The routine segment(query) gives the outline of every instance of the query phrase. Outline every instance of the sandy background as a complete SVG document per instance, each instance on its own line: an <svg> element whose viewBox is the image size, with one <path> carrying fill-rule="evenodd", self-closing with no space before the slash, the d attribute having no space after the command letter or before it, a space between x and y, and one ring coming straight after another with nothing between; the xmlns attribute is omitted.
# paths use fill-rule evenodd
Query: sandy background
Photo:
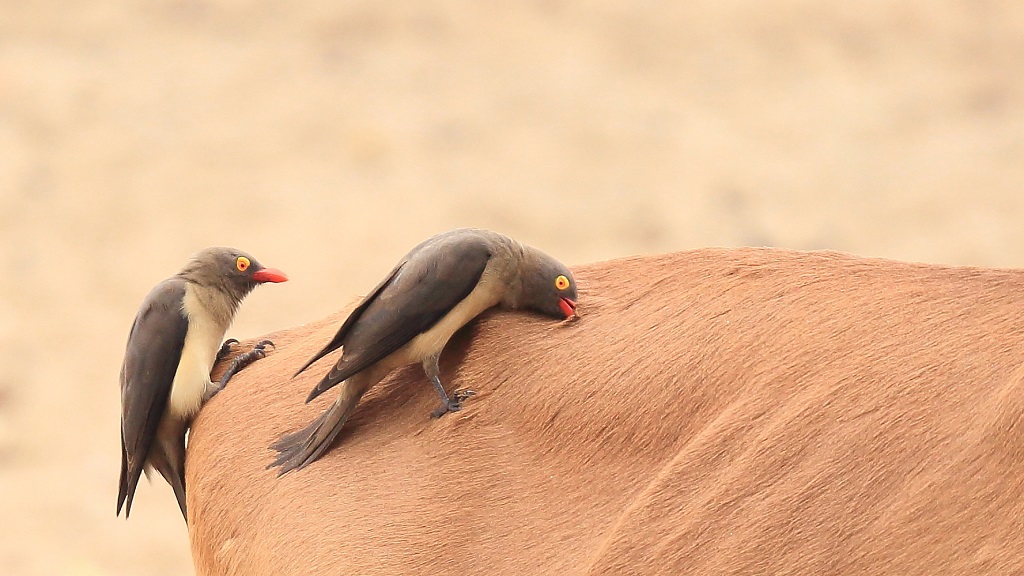
<svg viewBox="0 0 1024 576"><path fill-rule="evenodd" d="M202 0L91 2L1 0L0 10L0 464L0 574L189 574L191 570L185 528L166 484L141 485L130 522L114 517L118 469L119 367L130 322L145 292L207 244L236 245L292 275L290 284L261 287L248 299L229 335L246 337L317 319L371 287L405 250L432 233L464 224L494 228L545 249L569 263L711 245L771 245L957 264L1024 267L1024 4L1010 0L851 2L788 1L600 2L313 2Z"/></svg>

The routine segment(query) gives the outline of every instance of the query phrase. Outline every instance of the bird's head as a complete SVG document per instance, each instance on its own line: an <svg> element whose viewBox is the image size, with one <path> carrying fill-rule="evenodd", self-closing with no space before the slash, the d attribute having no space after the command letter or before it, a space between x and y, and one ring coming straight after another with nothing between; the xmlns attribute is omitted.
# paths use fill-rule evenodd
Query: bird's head
<svg viewBox="0 0 1024 576"><path fill-rule="evenodd" d="M287 276L279 270L265 267L250 255L240 250L224 247L213 247L204 250L195 255L190 263L180 274L189 280L198 284L219 288L236 301L240 301L257 285L268 282L276 283L288 281Z"/></svg>
<svg viewBox="0 0 1024 576"><path fill-rule="evenodd" d="M576 283L571 272L564 264L544 253L531 248L526 248L520 271L521 289L514 307L533 310L554 318L563 319L577 318L576 309L578 298Z"/></svg>

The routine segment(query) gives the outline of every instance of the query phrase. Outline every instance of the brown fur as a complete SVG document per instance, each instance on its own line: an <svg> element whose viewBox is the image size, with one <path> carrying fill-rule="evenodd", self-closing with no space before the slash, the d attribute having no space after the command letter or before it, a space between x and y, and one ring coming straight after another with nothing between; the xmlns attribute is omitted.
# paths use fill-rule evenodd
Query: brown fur
<svg viewBox="0 0 1024 576"><path fill-rule="evenodd" d="M242 373L202 411L192 430L187 465L191 547L199 575L368 574L1014 574L1024 567L1024 272L909 264L826 252L808 253L768 249L706 250L597 263L574 270L581 290L580 321L564 324L526 315L490 313L455 337L441 360L447 388L468 387L478 391L461 412L430 420L435 394L417 366L397 371L366 395L332 452L304 470L279 478L265 467L274 457L268 444L318 415L330 399L301 403L320 375L316 369L291 381L294 369L330 338L344 314L272 335L279 348L267 358Z"/></svg>

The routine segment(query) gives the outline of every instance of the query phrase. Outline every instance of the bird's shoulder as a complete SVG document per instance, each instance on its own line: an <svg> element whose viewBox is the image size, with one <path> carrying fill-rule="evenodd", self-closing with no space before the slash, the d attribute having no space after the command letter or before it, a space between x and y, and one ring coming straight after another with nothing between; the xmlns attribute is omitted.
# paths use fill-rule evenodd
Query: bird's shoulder
<svg viewBox="0 0 1024 576"><path fill-rule="evenodd" d="M186 292L188 281L183 278L175 276L164 280L154 287L145 298L140 306L138 316L143 317L171 312L181 313L182 305Z"/></svg>
<svg viewBox="0 0 1024 576"><path fill-rule="evenodd" d="M495 252L495 245L492 240L472 229L466 229L438 236L418 246L408 253L393 271L387 284L381 292L381 297L390 298L400 294L421 289L426 285L440 283L475 283Z"/></svg>

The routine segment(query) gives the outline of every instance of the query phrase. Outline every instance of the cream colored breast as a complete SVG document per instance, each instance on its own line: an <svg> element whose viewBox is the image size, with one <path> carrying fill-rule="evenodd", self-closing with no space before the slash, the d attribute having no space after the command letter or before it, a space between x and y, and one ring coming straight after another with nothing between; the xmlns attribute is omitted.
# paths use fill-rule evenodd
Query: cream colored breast
<svg viewBox="0 0 1024 576"><path fill-rule="evenodd" d="M227 327L217 322L207 313L197 297L194 286L190 283L186 288L184 300L184 310L190 321L180 361L173 382L166 414L180 418L189 418L199 410L207 387L211 385L210 374Z"/></svg>

